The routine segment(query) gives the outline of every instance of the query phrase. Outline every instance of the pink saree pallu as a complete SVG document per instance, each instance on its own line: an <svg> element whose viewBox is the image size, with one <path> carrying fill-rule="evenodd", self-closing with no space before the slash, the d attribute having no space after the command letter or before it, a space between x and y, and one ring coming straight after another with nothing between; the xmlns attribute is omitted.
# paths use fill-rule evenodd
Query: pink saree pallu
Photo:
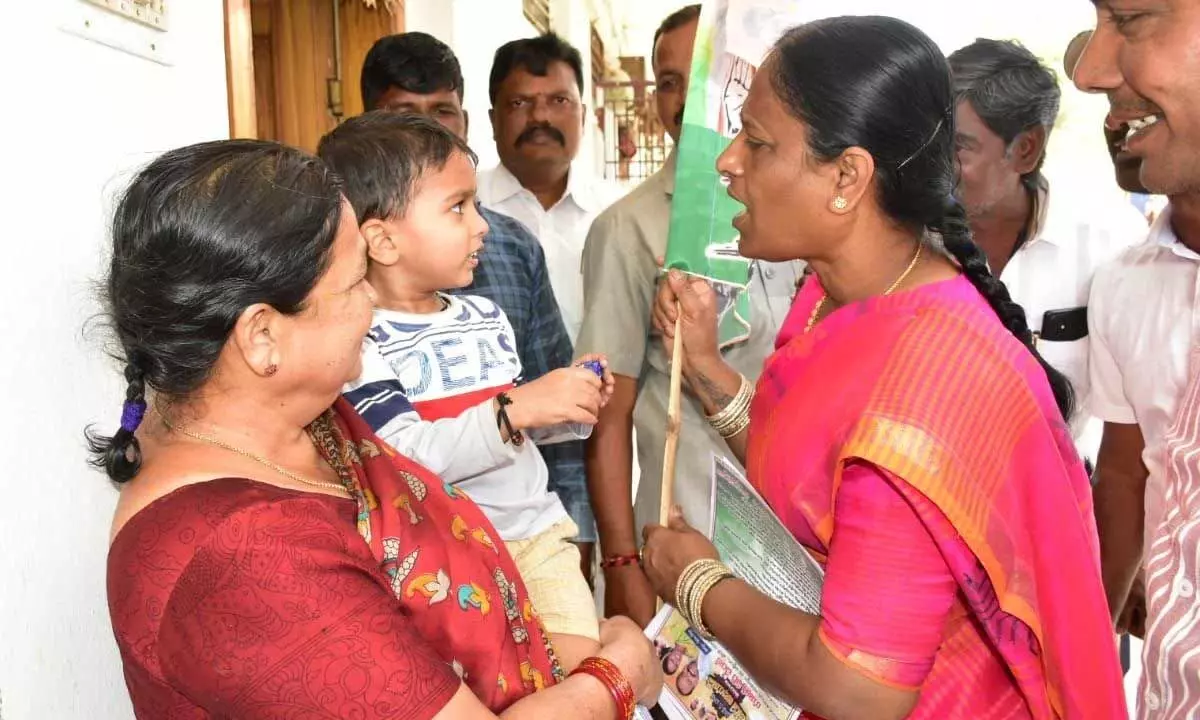
<svg viewBox="0 0 1200 720"><path fill-rule="evenodd" d="M914 557L954 577L943 589L942 629L914 683L912 648L903 644L911 631L898 621L888 624L890 607L897 617L932 600L922 585L906 584L911 569L902 551L862 581L835 582L837 573L854 571L831 561L823 604L822 637L835 656L878 681L921 692L912 718L1016 718L1100 720L1126 717L1121 675L1103 589L1088 479L1043 372L1034 357L1005 329L982 296L962 277L841 307L806 334L805 323L823 291L813 275L800 293L758 384L747 454L748 475L793 534L819 558L827 558L842 517L846 538L855 526L885 540L894 529L888 515L854 518L860 492L837 508L841 484L865 467L882 479L878 492L895 494L925 544L912 544ZM830 616L862 620L855 636L864 647L838 640Z"/></svg>

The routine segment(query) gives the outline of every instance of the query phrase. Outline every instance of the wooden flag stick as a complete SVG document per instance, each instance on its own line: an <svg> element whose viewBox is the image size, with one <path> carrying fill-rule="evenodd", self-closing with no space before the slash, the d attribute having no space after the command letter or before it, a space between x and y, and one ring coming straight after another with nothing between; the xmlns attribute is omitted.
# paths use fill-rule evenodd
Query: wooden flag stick
<svg viewBox="0 0 1200 720"><path fill-rule="evenodd" d="M678 301L676 307L677 315L674 328L667 420L667 430L663 466L660 503L660 524L665 526L668 521L670 510L674 502L673 494L678 446L681 428L682 343L681 323L682 311Z"/></svg>
<svg viewBox="0 0 1200 720"><path fill-rule="evenodd" d="M681 427L682 344L681 322L682 310L677 301L676 306L677 315L674 327L667 419L667 430L664 454L660 499L660 525L667 526L671 508L674 502L673 495L677 453ZM656 604L656 612L662 608L663 602L660 596Z"/></svg>

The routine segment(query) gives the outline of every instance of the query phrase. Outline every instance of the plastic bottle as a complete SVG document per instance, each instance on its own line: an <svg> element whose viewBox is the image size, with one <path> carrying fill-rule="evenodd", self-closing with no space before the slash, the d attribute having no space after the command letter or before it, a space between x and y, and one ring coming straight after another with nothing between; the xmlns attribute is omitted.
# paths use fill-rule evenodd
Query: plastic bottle
<svg viewBox="0 0 1200 720"><path fill-rule="evenodd" d="M591 435L593 428L591 424L577 423L563 423L543 428L529 428L523 431L527 438L537 445L548 445L577 440L587 439ZM603 367L599 361L593 360L582 363L578 366L592 371L599 377L603 378Z"/></svg>

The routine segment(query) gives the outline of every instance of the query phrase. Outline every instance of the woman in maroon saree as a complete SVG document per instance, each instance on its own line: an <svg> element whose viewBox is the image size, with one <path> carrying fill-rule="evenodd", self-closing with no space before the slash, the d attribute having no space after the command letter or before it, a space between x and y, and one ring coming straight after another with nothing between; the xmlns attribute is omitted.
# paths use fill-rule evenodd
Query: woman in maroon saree
<svg viewBox="0 0 1200 720"><path fill-rule="evenodd" d="M110 613L136 715L143 718L463 718L620 717L633 698L654 698L661 683L649 643L630 621L609 622L601 628L601 652L564 678L513 562L488 521L472 501L378 440L339 395L343 382L359 373L359 348L369 323L374 293L364 279L366 256L353 213L320 160L270 142L224 141L169 151L138 174L116 211L107 299L126 363L127 397L120 430L112 437L91 437L96 460L121 487L108 563Z"/></svg>

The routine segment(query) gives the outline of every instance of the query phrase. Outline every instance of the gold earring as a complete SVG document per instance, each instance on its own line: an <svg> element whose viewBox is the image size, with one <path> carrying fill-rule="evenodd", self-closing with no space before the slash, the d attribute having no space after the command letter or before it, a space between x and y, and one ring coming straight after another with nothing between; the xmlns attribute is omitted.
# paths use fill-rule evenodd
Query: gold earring
<svg viewBox="0 0 1200 720"><path fill-rule="evenodd" d="M835 197L835 198L832 204L834 209L840 211L845 210L848 206L848 202L843 196L839 195Z"/></svg>

